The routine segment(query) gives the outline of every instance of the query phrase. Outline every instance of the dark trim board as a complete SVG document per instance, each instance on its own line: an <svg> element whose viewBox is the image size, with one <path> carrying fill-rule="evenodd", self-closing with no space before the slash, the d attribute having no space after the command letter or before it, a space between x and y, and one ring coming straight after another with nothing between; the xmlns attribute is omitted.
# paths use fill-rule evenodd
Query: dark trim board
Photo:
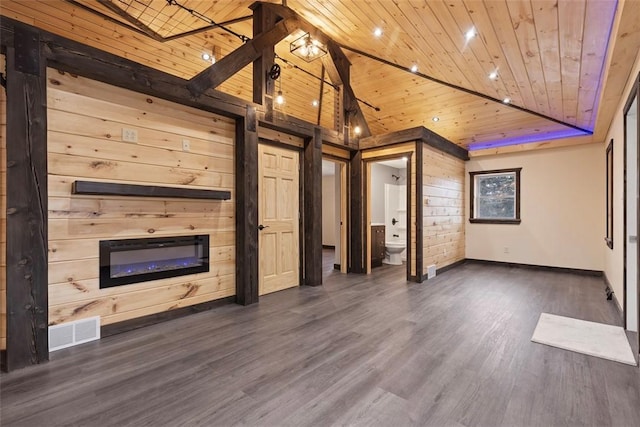
<svg viewBox="0 0 640 427"><path fill-rule="evenodd" d="M324 245L323 243L322 248L325 249L335 249L335 245Z"/></svg>
<svg viewBox="0 0 640 427"><path fill-rule="evenodd" d="M593 270L570 268L564 267L548 266L529 264L515 263L499 261L466 258L464 262L493 265L500 265L509 267L531 269L545 271L551 271L569 273L589 276L602 277L604 273L600 270Z"/></svg>
<svg viewBox="0 0 640 427"><path fill-rule="evenodd" d="M462 160L469 160L468 150L454 143L422 126L412 128L403 130L382 135L378 135L360 139L358 147L362 150L410 142L422 142L438 150L451 155Z"/></svg>
<svg viewBox="0 0 640 427"><path fill-rule="evenodd" d="M456 261L453 263L443 267L439 268L436 269L436 276L443 273L456 268L465 264L466 260L467 259L463 259Z"/></svg>
<svg viewBox="0 0 640 427"><path fill-rule="evenodd" d="M221 306L235 303L235 296L232 296L185 307L175 309L145 316L129 320L107 325L101 327L101 338L102 338L137 329L172 320L189 315L213 309Z"/></svg>
<svg viewBox="0 0 640 427"><path fill-rule="evenodd" d="M605 284L605 292L611 292L611 297L616 309L618 312L620 316L621 322L623 321L624 313L624 312L620 303L619 302L610 282L606 274L606 272L603 272L603 277Z"/></svg>
<svg viewBox="0 0 640 427"><path fill-rule="evenodd" d="M229 200L231 197L231 191L209 190L149 185L140 185L87 181L83 181L77 180L72 183L72 194L85 195L109 195L128 196L149 197L172 198L206 199L221 200Z"/></svg>
<svg viewBox="0 0 640 427"><path fill-rule="evenodd" d="M469 260L463 259L455 262L446 266L436 269L436 277L441 274L454 269L463 265ZM408 281L412 281L418 283L423 283L426 279L428 281L427 274L421 274L414 276L410 276Z"/></svg>
<svg viewBox="0 0 640 427"><path fill-rule="evenodd" d="M421 282L425 280L424 267L424 237L423 233L424 225L424 204L423 200L424 184L424 160L423 156L424 152L424 146L422 142L418 141L415 148L415 159L416 169L415 173L416 179L415 185L416 193L415 231L416 251L415 255L416 263L415 267L417 279ZM411 238L410 227L407 227L407 248L410 248L407 252L407 257L411 257L411 253L410 249L411 243ZM411 197L410 190L411 185L406 185L407 195L407 204L410 204ZM410 177L412 173L411 166L411 158L409 157L407 168L407 176ZM406 224L411 224L411 209L408 205ZM410 276L410 262L407 262L407 275Z"/></svg>

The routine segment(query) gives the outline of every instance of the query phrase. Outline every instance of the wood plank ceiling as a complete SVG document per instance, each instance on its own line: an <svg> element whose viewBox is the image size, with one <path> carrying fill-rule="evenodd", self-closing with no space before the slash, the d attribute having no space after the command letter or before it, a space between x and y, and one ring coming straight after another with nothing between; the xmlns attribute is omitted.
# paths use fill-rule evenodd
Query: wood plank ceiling
<svg viewBox="0 0 640 427"><path fill-rule="evenodd" d="M577 129L593 131L597 124L599 103L613 101L621 92L638 49L621 49L614 67L619 67L611 94L603 94L609 62L606 51L622 38L638 48L640 13L628 2L623 14L615 11L625 3L611 0L379 0L363 1L341 0L289 0L285 3L340 44L351 61L351 83L373 135L422 125L467 149L586 134ZM202 52L215 53L218 59L242 45L241 38L219 28L184 34L208 26L207 19L219 23L236 20L226 27L238 35L252 37L251 0L177 1L156 0L46 1L3 0L0 7L1 14L188 79L210 65L201 58ZM307 63L289 53L289 43L302 34L296 32L275 47L283 72L275 90L282 90L286 100L280 111L305 120L333 128L335 88L325 83L321 90L322 61ZM251 66L246 67L217 88L247 100L252 100ZM605 130L596 129L599 134L580 141L601 143ZM467 41L465 34L471 29L477 35ZM374 28L381 28L382 36L374 37ZM491 72L497 72L497 80L488 78ZM503 98L511 99L511 105L502 104ZM322 99L320 108L311 102ZM597 126L608 127L610 119ZM136 27L131 18L144 25ZM409 70L415 64L418 72Z"/></svg>

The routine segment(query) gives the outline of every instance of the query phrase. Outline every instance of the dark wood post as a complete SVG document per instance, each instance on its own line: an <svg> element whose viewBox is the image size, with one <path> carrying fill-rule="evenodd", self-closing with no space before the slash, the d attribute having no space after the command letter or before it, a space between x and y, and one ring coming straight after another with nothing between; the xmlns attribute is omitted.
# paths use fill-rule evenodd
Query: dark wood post
<svg viewBox="0 0 640 427"><path fill-rule="evenodd" d="M268 77L268 72L275 62L275 52L274 45L267 45L262 51L261 56L256 59L253 63L253 102L264 106L265 116L265 120L269 121L273 121L273 98L275 85L275 81ZM254 3L251 7L253 10L253 36L255 37L274 28L276 21L276 16L271 8L266 7L261 3Z"/></svg>
<svg viewBox="0 0 640 427"><path fill-rule="evenodd" d="M356 273L365 273L364 261L365 251L363 241L363 234L364 230L363 221L364 214L363 193L363 180L362 155L361 151L357 151L352 154L350 165L350 225L349 229L351 230L350 238L351 272Z"/></svg>
<svg viewBox="0 0 640 427"><path fill-rule="evenodd" d="M8 371L49 360L48 345L48 249L47 212L48 208L47 187L47 106L45 61L41 58L39 33L16 25L13 46L7 46L7 193L6 248L7 344L4 368Z"/></svg>
<svg viewBox="0 0 640 427"><path fill-rule="evenodd" d="M258 302L258 181L258 142L256 109L248 105L245 117L237 120L236 125L236 174L235 178L236 218L236 303L244 305L248 305Z"/></svg>
<svg viewBox="0 0 640 427"><path fill-rule="evenodd" d="M322 284L322 167L322 129L317 127L314 130L314 135L305 142L304 153L304 266L304 284L308 286L318 286Z"/></svg>
<svg viewBox="0 0 640 427"><path fill-rule="evenodd" d="M423 213L424 209L423 192L423 158L424 144L422 140L418 140L416 143L415 157L416 172L415 170L416 182L415 181L416 189L416 213L416 225L415 229L416 234L415 238L416 242L416 271L415 282L422 282L424 279L424 251L423 244L424 240L423 233Z"/></svg>

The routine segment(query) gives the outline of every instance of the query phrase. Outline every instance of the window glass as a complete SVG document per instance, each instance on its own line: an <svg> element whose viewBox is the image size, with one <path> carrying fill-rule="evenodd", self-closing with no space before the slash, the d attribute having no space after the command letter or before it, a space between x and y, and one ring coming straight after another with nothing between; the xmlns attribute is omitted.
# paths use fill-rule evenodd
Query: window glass
<svg viewBox="0 0 640 427"><path fill-rule="evenodd" d="M521 168L501 170L470 172L471 181L470 186L471 205L470 218L470 222L501 223L520 223L520 172Z"/></svg>

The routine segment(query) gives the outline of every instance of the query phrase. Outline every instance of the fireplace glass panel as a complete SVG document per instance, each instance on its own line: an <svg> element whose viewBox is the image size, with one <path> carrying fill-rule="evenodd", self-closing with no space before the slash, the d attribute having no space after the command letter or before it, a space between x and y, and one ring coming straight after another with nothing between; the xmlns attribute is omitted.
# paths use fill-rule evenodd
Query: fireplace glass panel
<svg viewBox="0 0 640 427"><path fill-rule="evenodd" d="M114 240L100 242L100 287L102 288L197 273L209 271L209 235L204 235L161 238Z"/></svg>

